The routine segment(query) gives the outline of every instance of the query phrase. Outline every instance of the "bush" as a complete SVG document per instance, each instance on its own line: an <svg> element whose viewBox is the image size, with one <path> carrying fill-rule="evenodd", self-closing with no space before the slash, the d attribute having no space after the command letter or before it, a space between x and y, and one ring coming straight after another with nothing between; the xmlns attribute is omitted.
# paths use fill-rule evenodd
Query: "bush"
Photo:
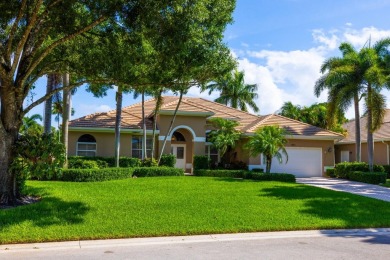
<svg viewBox="0 0 390 260"><path fill-rule="evenodd" d="M62 173L58 175L56 179L58 180L74 182L92 182L112 180L119 179L130 178L133 174L134 168L105 168L103 169L66 169L62 170Z"/></svg>
<svg viewBox="0 0 390 260"><path fill-rule="evenodd" d="M369 167L367 163L363 162L343 162L343 163L336 164L334 173L336 177L341 178L348 178L349 173L354 171L369 172ZM373 170L375 172L384 172L384 170L383 166L379 165L374 165Z"/></svg>
<svg viewBox="0 0 390 260"><path fill-rule="evenodd" d="M384 172L388 173L387 174L387 179L390 179L390 165L383 165L384 169Z"/></svg>
<svg viewBox="0 0 390 260"><path fill-rule="evenodd" d="M159 165L160 166L175 167L176 162L176 158L175 155L171 154L163 154L161 157L161 159Z"/></svg>
<svg viewBox="0 0 390 260"><path fill-rule="evenodd" d="M335 169L333 168L329 168L327 169L326 170L326 176L331 177L335 177Z"/></svg>
<svg viewBox="0 0 390 260"><path fill-rule="evenodd" d="M184 171L183 169L168 167L140 167L134 169L133 175L137 177L147 177L166 176L184 176Z"/></svg>
<svg viewBox="0 0 390 260"><path fill-rule="evenodd" d="M246 179L260 180L265 181L277 181L284 182L295 183L296 181L296 179L294 175L293 174L281 173L261 173L247 172L247 174L245 176Z"/></svg>
<svg viewBox="0 0 390 260"><path fill-rule="evenodd" d="M232 170L222 169L218 170L204 169L197 169L199 170L194 170L194 175L197 176L219 177L223 177L240 178L244 178L245 174L248 171L242 170Z"/></svg>
<svg viewBox="0 0 390 260"><path fill-rule="evenodd" d="M158 166L158 165L157 161L153 158L145 158L141 163L141 167L154 167Z"/></svg>
<svg viewBox="0 0 390 260"><path fill-rule="evenodd" d="M229 164L228 168L232 170L248 170L248 167L246 163L241 161L235 161L237 162L233 162Z"/></svg>
<svg viewBox="0 0 390 260"><path fill-rule="evenodd" d="M353 171L348 174L348 178L351 180L361 182L372 184L386 183L386 181L387 173L383 172L367 172L357 171Z"/></svg>
<svg viewBox="0 0 390 260"><path fill-rule="evenodd" d="M208 156L202 155L195 155L194 158L194 163L193 168L195 172L195 170L204 169L209 169L210 167L210 158L209 160Z"/></svg>
<svg viewBox="0 0 390 260"><path fill-rule="evenodd" d="M264 171L264 169L260 168L255 168L251 170L252 172L263 173Z"/></svg>
<svg viewBox="0 0 390 260"><path fill-rule="evenodd" d="M113 157L97 157L77 156L72 156L68 158L69 163L70 162L74 160L95 161L96 161L99 167L100 168L115 167L115 158ZM141 160L137 158L127 157L120 157L119 160L119 166L122 167L137 167L141 166Z"/></svg>
<svg viewBox="0 0 390 260"><path fill-rule="evenodd" d="M99 165L97 161L77 159L75 161L74 159L68 161L68 168L73 169L100 169ZM106 162L100 160L98 161L103 162L107 164Z"/></svg>

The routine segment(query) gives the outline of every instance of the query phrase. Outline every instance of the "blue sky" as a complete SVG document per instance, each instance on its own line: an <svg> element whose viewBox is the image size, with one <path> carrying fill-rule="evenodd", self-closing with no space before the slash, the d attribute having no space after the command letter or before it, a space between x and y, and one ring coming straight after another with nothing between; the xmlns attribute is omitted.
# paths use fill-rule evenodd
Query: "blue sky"
<svg viewBox="0 0 390 260"><path fill-rule="evenodd" d="M317 99L313 93L313 87L316 80L321 76L319 69L322 62L332 56L339 56L338 46L344 41L352 43L357 49L361 48L371 36L372 42L385 37L390 37L390 21L389 16L390 0L244 0L237 0L237 5L234 14L234 23L228 26L225 35L225 41L239 61L239 69L244 71L246 83L258 85L259 98L256 102L260 108L260 114L272 113L279 109L284 102L289 101L301 105L308 105L318 102L326 101L326 92ZM76 112L73 118L80 117L91 113L107 111L115 108L115 100L113 91L103 98L95 99L81 87L73 98L73 105ZM189 91L188 95L213 99L218 96L217 91L210 96L206 93L199 93L199 90L194 88ZM44 93L46 79L42 78L37 83L35 99ZM126 95L124 99L124 106L130 105L140 100L133 100L132 95ZM42 113L44 107L40 106L29 113ZM347 118L353 118L352 108L347 114ZM390 101L390 91L383 92Z"/></svg>

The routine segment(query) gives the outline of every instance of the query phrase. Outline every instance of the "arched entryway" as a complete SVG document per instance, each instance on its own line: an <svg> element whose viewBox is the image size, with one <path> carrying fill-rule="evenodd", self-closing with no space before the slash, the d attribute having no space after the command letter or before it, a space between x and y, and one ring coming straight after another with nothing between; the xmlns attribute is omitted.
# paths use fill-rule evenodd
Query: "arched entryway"
<svg viewBox="0 0 390 260"><path fill-rule="evenodd" d="M181 126L175 128L172 132L171 137L170 135L171 147L170 152L176 156L176 163L175 168L181 168L187 171L190 171L192 167L193 153L194 146L193 142L195 135L194 131L190 128L186 126Z"/></svg>

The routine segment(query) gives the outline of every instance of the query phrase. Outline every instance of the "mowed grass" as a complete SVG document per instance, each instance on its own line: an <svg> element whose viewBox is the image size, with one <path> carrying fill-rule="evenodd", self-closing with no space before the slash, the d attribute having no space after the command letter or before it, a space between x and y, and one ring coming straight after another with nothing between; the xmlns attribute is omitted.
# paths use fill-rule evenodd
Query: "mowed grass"
<svg viewBox="0 0 390 260"><path fill-rule="evenodd" d="M304 185L273 182L260 182L222 178L192 177L157 177L90 183L45 182L31 181L27 183L30 193L42 196L42 200L38 203L6 210L0 210L0 244L11 243L113 238L224 233L287 230L296 230L342 228L390 227L390 203L355 195L327 190Z"/></svg>

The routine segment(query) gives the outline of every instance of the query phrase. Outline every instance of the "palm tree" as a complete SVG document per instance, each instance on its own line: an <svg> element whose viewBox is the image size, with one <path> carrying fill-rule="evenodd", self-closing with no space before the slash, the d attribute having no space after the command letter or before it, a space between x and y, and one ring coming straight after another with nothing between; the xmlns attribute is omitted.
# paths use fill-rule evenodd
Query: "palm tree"
<svg viewBox="0 0 390 260"><path fill-rule="evenodd" d="M218 151L220 158L222 158L229 149L234 148L241 135L241 132L235 129L238 125L240 124L236 121L220 118L213 118L208 120L215 129L209 132L209 140ZM228 163L230 163L230 155L229 159Z"/></svg>
<svg viewBox="0 0 390 260"><path fill-rule="evenodd" d="M321 69L322 73L328 72L318 80L315 87L315 93L318 97L320 93L325 89L329 89L328 99L330 106L329 116L335 116L337 109L344 111L347 109L353 100L355 108L356 148L357 160L361 160L360 149L360 122L359 101L364 96L367 116L367 131L368 163L371 172L373 165L373 132L379 128L382 123L385 111L385 98L380 92L383 86L389 87L388 76L388 68L390 37L379 41L373 46L363 47L358 53L350 43L342 43L339 48L342 52L343 58L332 58L328 60L323 64Z"/></svg>
<svg viewBox="0 0 390 260"><path fill-rule="evenodd" d="M25 134L41 134L42 132L42 126L36 122L38 121L36 120L42 121L42 116L39 114L34 114L29 117L28 116L24 117L22 121L22 125L20 129L20 133Z"/></svg>
<svg viewBox="0 0 390 260"><path fill-rule="evenodd" d="M302 110L300 106L298 105L296 106L292 104L292 102L288 101L290 102L285 102L281 108L279 113L278 114L295 120L299 120L301 121Z"/></svg>
<svg viewBox="0 0 390 260"><path fill-rule="evenodd" d="M45 102L44 113L44 133L48 134L51 132L52 124L52 118L53 100L54 102L58 101L58 97L59 93L58 91L55 95L50 98ZM47 81L46 92L47 94L54 90L58 88L61 83L60 75L55 73L52 73L47 75Z"/></svg>
<svg viewBox="0 0 390 260"><path fill-rule="evenodd" d="M286 164L288 160L288 155L284 145L288 142L285 136L285 130L276 126L265 126L260 128L255 131L254 136L250 137L248 142L245 147L249 150L250 155L254 157L262 153L266 160L266 173L270 173L271 168L272 158L275 157L279 160L279 164L283 162L282 154L286 155Z"/></svg>
<svg viewBox="0 0 390 260"><path fill-rule="evenodd" d="M220 96L214 101L222 104L229 105L234 108L239 109L243 111L248 111L248 106L252 108L255 112L259 112L259 108L254 101L254 99L258 98L258 94L254 92L258 89L256 84L249 85L244 83L244 72L236 70L230 75L226 76L220 80L214 83L207 85L206 88L209 89L209 93L215 90L219 90L221 92Z"/></svg>

